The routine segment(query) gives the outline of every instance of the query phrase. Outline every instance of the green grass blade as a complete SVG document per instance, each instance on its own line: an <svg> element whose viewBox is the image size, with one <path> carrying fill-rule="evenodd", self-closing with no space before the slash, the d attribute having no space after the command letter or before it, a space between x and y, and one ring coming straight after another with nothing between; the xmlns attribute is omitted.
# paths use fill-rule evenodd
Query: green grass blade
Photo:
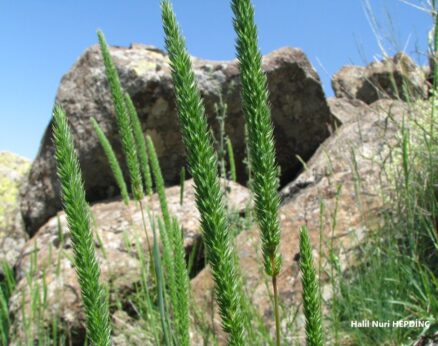
<svg viewBox="0 0 438 346"><path fill-rule="evenodd" d="M162 212L163 219L167 230L171 230L171 219L170 214L168 210L168 206L165 191L165 186L164 181L159 163L154 144L150 136L146 136L146 144L151 166L158 195Z"/></svg>
<svg viewBox="0 0 438 346"><path fill-rule="evenodd" d="M160 312L162 328L163 332L164 342L166 346L172 346L171 341L172 339L169 328L168 317L165 304L165 294L164 296L165 283L161 264L161 260L156 231L154 223L152 224L153 236L153 252L155 271L156 275L158 300L158 304Z"/></svg>
<svg viewBox="0 0 438 346"><path fill-rule="evenodd" d="M0 344L4 345L8 345L9 335L9 329L11 321L10 320L8 306L10 297L14 289L16 284L13 270L5 260L1 264L3 275L2 282L0 282Z"/></svg>
<svg viewBox="0 0 438 346"><path fill-rule="evenodd" d="M177 318L176 328L179 345L185 346L190 344L189 329L189 298L190 288L188 271L185 256L185 251L183 239L183 232L176 219L173 219L172 225L173 241L173 249L175 268L176 298L177 305L174 308L175 314Z"/></svg>
<svg viewBox="0 0 438 346"><path fill-rule="evenodd" d="M66 116L61 107L56 106L54 110L54 121L53 134L58 175L60 179L63 203L70 231L74 255L74 263L80 286L86 316L88 336L94 345L103 346L110 345L109 310L104 287L99 283L100 271L95 253L93 237L90 227L90 210L85 198L85 192L78 159L75 152L73 139L68 124Z"/></svg>
<svg viewBox="0 0 438 346"><path fill-rule="evenodd" d="M189 289L187 280L188 276L185 261L185 252L182 237L181 230L173 219L173 223L168 208L165 190L164 182L155 148L151 138L147 135L146 142L155 183L159 197L164 222L164 226L160 228L163 246L163 258L165 261L167 283L169 287L169 294L171 299L174 316L174 323L177 333L177 338L180 345L188 345L189 341L188 326L188 295Z"/></svg>
<svg viewBox="0 0 438 346"><path fill-rule="evenodd" d="M99 125L96 120L92 117L91 121L94 128L99 141L103 149L106 156L115 179L118 186L120 190L122 198L125 204L128 205L129 201L129 197L126 184L123 175L120 165L110 143L108 139Z"/></svg>
<svg viewBox="0 0 438 346"><path fill-rule="evenodd" d="M227 151L230 169L230 175L231 181L235 182L237 181L236 168L235 163L234 152L231 140L228 137L227 139Z"/></svg>

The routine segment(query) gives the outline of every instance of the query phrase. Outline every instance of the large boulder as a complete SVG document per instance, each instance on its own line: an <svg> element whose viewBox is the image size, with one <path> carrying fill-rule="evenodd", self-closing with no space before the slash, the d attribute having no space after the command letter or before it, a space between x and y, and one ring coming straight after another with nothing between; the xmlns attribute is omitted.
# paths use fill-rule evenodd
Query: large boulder
<svg viewBox="0 0 438 346"><path fill-rule="evenodd" d="M24 229L24 225L21 216L18 199L18 192L21 184L30 167L30 161L9 152L0 152L0 279L3 271L1 264L5 261L9 266L13 267L22 248L27 240L28 236Z"/></svg>
<svg viewBox="0 0 438 346"><path fill-rule="evenodd" d="M282 329L288 344L304 344L301 286L299 274L299 228L307 224L314 249L315 263L319 263L319 246L325 254L332 245L341 270L351 269L358 259L358 250L369 232L381 224L381 211L387 204L382 198L382 190L388 187L384 172L384 163L391 147L397 144L398 125L406 106L403 102L383 100L367 107L367 112L363 116L364 106L359 104L356 110L357 117L341 126L333 136L325 141L307 164L307 169L294 181L281 190L282 205L279 212L281 231L280 251L283 258L282 270L278 278L279 292L283 314ZM252 303L273 335L273 317L269 281L262 271L259 231L256 227L239 235L236 240L236 244L246 289ZM212 320L211 292L213 285L210 269L207 267L192 280L193 294L201 310L207 314L206 321ZM329 269L328 256L322 255L321 262L323 267L322 286L323 300L329 300L332 294L326 273ZM213 321L215 331L221 331L220 319L216 306ZM226 336L222 334L219 339L221 344L225 344ZM298 310L297 317L294 326L293 319ZM349 104L350 111L355 109Z"/></svg>
<svg viewBox="0 0 438 346"><path fill-rule="evenodd" d="M85 321L80 294L80 289L72 262L73 250L64 212L60 212L45 224L24 247L16 267L16 275L17 285L10 299L10 313L14 322L11 328L12 345L31 344L47 331L56 322L58 335L65 334L74 345L83 345L85 333ZM131 304L135 290L142 280L141 257L149 258L146 234L151 242L153 238L148 216L146 216L146 233L142 226L142 215L137 203L132 202L128 207L119 200L109 200L91 206L96 243L96 251L101 270L101 281L110 286L110 301L112 306L118 306L119 310L112 314L114 325L114 345L146 345L144 333L137 333L133 339L129 339L129 331L142 324ZM201 236L199 226L199 215L195 203L195 196L192 180L185 182L184 203L180 204L180 186L168 188L166 194L170 213L180 221L184 234L184 245L188 255L195 244L201 244ZM223 181L230 214L237 216L245 212L251 203L249 190L239 184ZM143 202L152 217L161 214L158 196L154 194ZM199 262L193 268L201 270L203 266L203 251L200 251ZM30 330L26 330L26 322L33 326Z"/></svg>
<svg viewBox="0 0 438 346"><path fill-rule="evenodd" d="M403 53L398 53L392 58L385 58L384 60L374 62L365 67L348 65L341 68L332 78L332 87L336 96L340 98L358 99L368 104L370 104L380 99L399 99L406 100L425 99L428 95L428 90L427 75L422 67L416 65L408 56Z"/></svg>
<svg viewBox="0 0 438 346"><path fill-rule="evenodd" d="M301 166L296 154L305 160L312 155L322 141L329 136L328 125L332 120L318 76L301 49L283 48L264 57L263 65L268 77L278 158L281 168L283 184L289 182ZM56 102L64 107L71 125L84 177L87 196L90 201L97 201L117 195L118 191L106 160L90 123L90 118L95 117L114 146L118 157L122 159L120 143L118 139L113 106L105 75L100 52L98 46L91 46L79 59L67 74L63 77L56 96ZM141 45L133 45L129 48L109 48L120 76L122 85L132 98L137 109L144 131L150 134L155 142L166 182L171 184L176 182L181 168L186 162L184 147L181 142L167 55L158 49ZM246 182L243 159L245 154L244 133L244 118L241 110L238 66L236 61L215 62L192 58L193 66L206 107L206 112L213 127L218 129L214 105L222 99L227 108L226 131L234 147L239 182ZM21 208L28 232L32 234L60 209L59 186L56 174L51 122L44 135L39 152L32 166L28 182L22 191Z"/></svg>

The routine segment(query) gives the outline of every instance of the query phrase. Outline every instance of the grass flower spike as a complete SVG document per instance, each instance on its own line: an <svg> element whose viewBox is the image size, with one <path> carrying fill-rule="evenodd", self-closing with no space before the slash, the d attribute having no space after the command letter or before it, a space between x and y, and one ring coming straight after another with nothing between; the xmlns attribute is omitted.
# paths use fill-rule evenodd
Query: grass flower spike
<svg viewBox="0 0 438 346"><path fill-rule="evenodd" d="M54 110L54 125L53 129L58 175L60 180L64 207L71 235L74 255L74 263L81 289L81 293L86 315L88 337L93 345L100 346L106 346L111 344L110 339L109 310L105 290L99 282L100 271L95 253L93 237L90 227L90 210L85 198L85 193L78 159L75 152L74 145L65 113L60 107L56 106Z"/></svg>
<svg viewBox="0 0 438 346"><path fill-rule="evenodd" d="M224 331L229 333L229 345L244 345L244 329L237 278L236 264L232 241L232 235L227 224L222 194L217 173L217 159L199 91L197 87L189 55L185 46L185 41L180 30L170 2L165 0L162 3L162 17L165 35L165 42L170 62L182 135L188 158L188 165L194 180L196 193L196 203L201 216L201 224L204 242L207 250L207 256L215 282L215 289Z"/></svg>
<svg viewBox="0 0 438 346"><path fill-rule="evenodd" d="M300 231L300 260L301 278L303 289L303 303L306 320L306 327L307 345L312 346L323 346L323 334L321 319L321 302L319 285L313 261L312 250L307 227L303 226Z"/></svg>
<svg viewBox="0 0 438 346"><path fill-rule="evenodd" d="M120 165L110 143L103 131L97 122L93 117L91 121L94 128L97 136L99 140L107 158L117 184L120 190L122 198L125 204L128 205L129 201L129 197L126 184L123 175Z"/></svg>
<svg viewBox="0 0 438 346"><path fill-rule="evenodd" d="M138 156L145 185L145 190L147 195L152 195L152 180L147 152L145 139L139 118L134 105L129 95L125 92L125 102L132 126L135 141L138 152Z"/></svg>
<svg viewBox="0 0 438 346"><path fill-rule="evenodd" d="M279 253L280 231L278 213L279 206L278 185L278 170L275 155L275 148L273 136L273 128L268 101L267 79L262 69L262 59L257 42L257 30L254 20L254 10L250 0L232 0L232 8L234 15L234 27L237 34L236 49L240 67L240 76L242 88L242 105L246 120L251 165L253 172L252 183L251 187L254 194L256 215L260 227L265 270L268 275L272 276L272 282L274 294L274 309L276 322L277 346L280 342L280 327L277 286L277 276L280 272L281 258Z"/></svg>
<svg viewBox="0 0 438 346"><path fill-rule="evenodd" d="M103 33L99 30L97 33L101 49L101 51L108 81L112 95L116 113L116 117L123 150L125 154L131 181L133 195L136 200L141 200L143 197L143 190L141 174L135 140L132 129L131 121L125 101L125 99L117 72L110 55Z"/></svg>
<svg viewBox="0 0 438 346"><path fill-rule="evenodd" d="M255 195L256 211L262 234L262 242L266 273L272 276L279 273L281 260L277 252L280 240L280 231L278 217L279 199L277 191L278 184L277 179L278 172L275 155L275 149L273 135L273 129L268 102L267 80L261 66L261 55L257 46L257 33L254 21L254 11L249 0L233 0L232 5L235 16L234 23L235 29L238 35L236 47L240 66L242 89L242 97L243 109L246 119L249 139L250 153L250 158L254 174L253 181L253 188Z"/></svg>

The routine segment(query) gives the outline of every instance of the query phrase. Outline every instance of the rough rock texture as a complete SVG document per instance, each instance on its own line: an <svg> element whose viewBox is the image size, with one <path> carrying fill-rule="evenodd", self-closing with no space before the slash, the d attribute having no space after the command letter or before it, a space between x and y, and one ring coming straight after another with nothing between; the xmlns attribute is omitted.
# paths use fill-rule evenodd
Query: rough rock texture
<svg viewBox="0 0 438 346"><path fill-rule="evenodd" d="M337 125L344 124L350 122L357 121L365 116L369 111L368 105L361 101L356 99L330 97L327 100L330 110L333 116L337 121Z"/></svg>
<svg viewBox="0 0 438 346"><path fill-rule="evenodd" d="M406 55L402 53L398 53L392 58L388 58L384 60L372 63L365 67L355 66L345 66L338 71L332 78L332 87L335 93L336 97L343 98L358 99L368 104L370 104L380 99L400 99L404 100L413 99L424 99L428 96L427 83L427 76L422 67L418 66Z"/></svg>
<svg viewBox="0 0 438 346"><path fill-rule="evenodd" d="M30 167L30 163L28 160L11 153L5 152L0 152L0 278L2 275L2 269L1 262L6 261L10 266L14 266L20 252L28 237L24 230L24 226L19 208L18 195L18 191L21 184Z"/></svg>
<svg viewBox="0 0 438 346"><path fill-rule="evenodd" d="M25 311L27 320L32 319L31 308L36 299L28 293L38 287L41 294L39 298L44 301L42 310L38 316L40 326L45 328L58 317L60 322L58 327L70 333L75 344L82 345L84 334L84 316L81 307L80 292L74 269L70 260L73 256L69 232L66 226L65 214L61 211L58 216L50 219L25 246L16 268L17 286L10 300L10 312L14 318L13 332L16 336L16 342L25 340L23 333L23 318L22 311ZM136 241L140 246L140 251L146 251L147 245L141 219L141 213L136 203L132 202L127 207L119 200L102 202L93 206L92 211L95 228L97 253L101 268L101 281L110 284L112 297L117 297L128 310L129 302L124 300L135 288L140 281L140 261L136 248ZM180 187L173 187L166 190L170 213L180 221L184 231L184 242L188 253L196 241L200 240L198 214L195 204L192 180L186 182L183 206L180 205ZM229 191L227 195L229 207L237 213L243 213L250 203L249 190L235 183L223 182ZM126 339L129 329L136 328L134 324L122 318L128 313L122 310L112 316L120 330L114 332L121 344ZM160 210L157 194L145 201L152 215L160 215ZM148 236L152 242L153 236L148 222L147 228ZM139 341L138 345L146 345ZM127 324L133 328L127 328ZM126 345L132 345L129 341ZM141 337L141 333L136 336Z"/></svg>
<svg viewBox="0 0 438 346"><path fill-rule="evenodd" d="M322 141L329 136L328 125L331 121L331 116L323 94L319 78L302 51L298 49L284 48L267 55L263 61L268 78L278 156L281 167L283 184L288 183L301 166L295 155L306 160L312 155ZM107 163L90 123L90 117L95 116L120 156L120 144L117 137L113 107L98 46L93 46L87 50L63 78L55 101L63 106L68 116L76 142L80 162L83 169L88 199L95 202L118 194ZM176 183L181 168L185 163L184 149L180 137L167 56L161 50L141 45L134 45L129 48L111 48L110 50L120 75L123 86L131 96L138 111L144 131L150 134L155 142L165 179L169 183ZM234 146L239 182L246 182L242 160L244 156L244 119L241 112L238 69L236 61L213 62L193 58L194 68L210 121L217 128L214 107L221 95L228 108L226 131ZM41 144L39 153L32 167L27 185L22 190L21 208L28 232L32 234L60 209L59 190L55 169L51 124L49 124Z"/></svg>
<svg viewBox="0 0 438 346"><path fill-rule="evenodd" d="M313 245L316 250L319 246L320 229L322 236L322 250L326 251L332 243L343 271L353 265L365 235L381 222L379 213L385 205L381 194L386 185L382 165L389 151L389 146L397 142L397 125L387 118L389 110L398 121L405 110L405 105L398 101L381 100L372 105L363 116L358 116L356 121L348 122L340 127L334 135L326 141L307 164L308 169L281 191L282 205L280 211L280 220L282 233L280 250L283 257L283 264L279 279L279 290L282 303L289 314L283 321L284 335L292 338L291 331L287 329L287 323L301 303L301 283L299 277L299 227L307 223ZM237 239L237 247L248 293L265 323L273 330L273 314L264 277L261 273L260 242L258 229L254 228L239 235ZM208 267L192 280L193 294L202 310L210 313L209 298L213 283ZM325 285L322 290L324 299L329 299L331 295L330 285ZM300 308L297 319L298 329L302 331L304 320ZM215 318L216 330L220 331L220 321L216 311ZM297 339L289 339L286 344L296 344ZM322 261L324 268L329 269L323 256ZM335 230L332 226L334 217L337 220ZM222 334L220 341L224 344L225 338ZM321 216L321 202L324 206ZM363 107L358 108L363 112ZM313 255L317 256L318 250ZM315 261L320 261L316 256Z"/></svg>

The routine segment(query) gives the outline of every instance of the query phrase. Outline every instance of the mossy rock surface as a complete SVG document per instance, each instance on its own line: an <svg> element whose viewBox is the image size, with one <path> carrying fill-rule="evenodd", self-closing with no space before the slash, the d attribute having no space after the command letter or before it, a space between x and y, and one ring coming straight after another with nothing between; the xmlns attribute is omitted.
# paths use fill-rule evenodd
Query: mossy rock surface
<svg viewBox="0 0 438 346"><path fill-rule="evenodd" d="M26 159L9 152L0 152L0 262L6 260L10 266L14 265L19 253L27 240L27 236L25 232L19 209L19 203L18 199L20 187L30 168L30 161ZM1 267L0 269L0 278L1 276Z"/></svg>

